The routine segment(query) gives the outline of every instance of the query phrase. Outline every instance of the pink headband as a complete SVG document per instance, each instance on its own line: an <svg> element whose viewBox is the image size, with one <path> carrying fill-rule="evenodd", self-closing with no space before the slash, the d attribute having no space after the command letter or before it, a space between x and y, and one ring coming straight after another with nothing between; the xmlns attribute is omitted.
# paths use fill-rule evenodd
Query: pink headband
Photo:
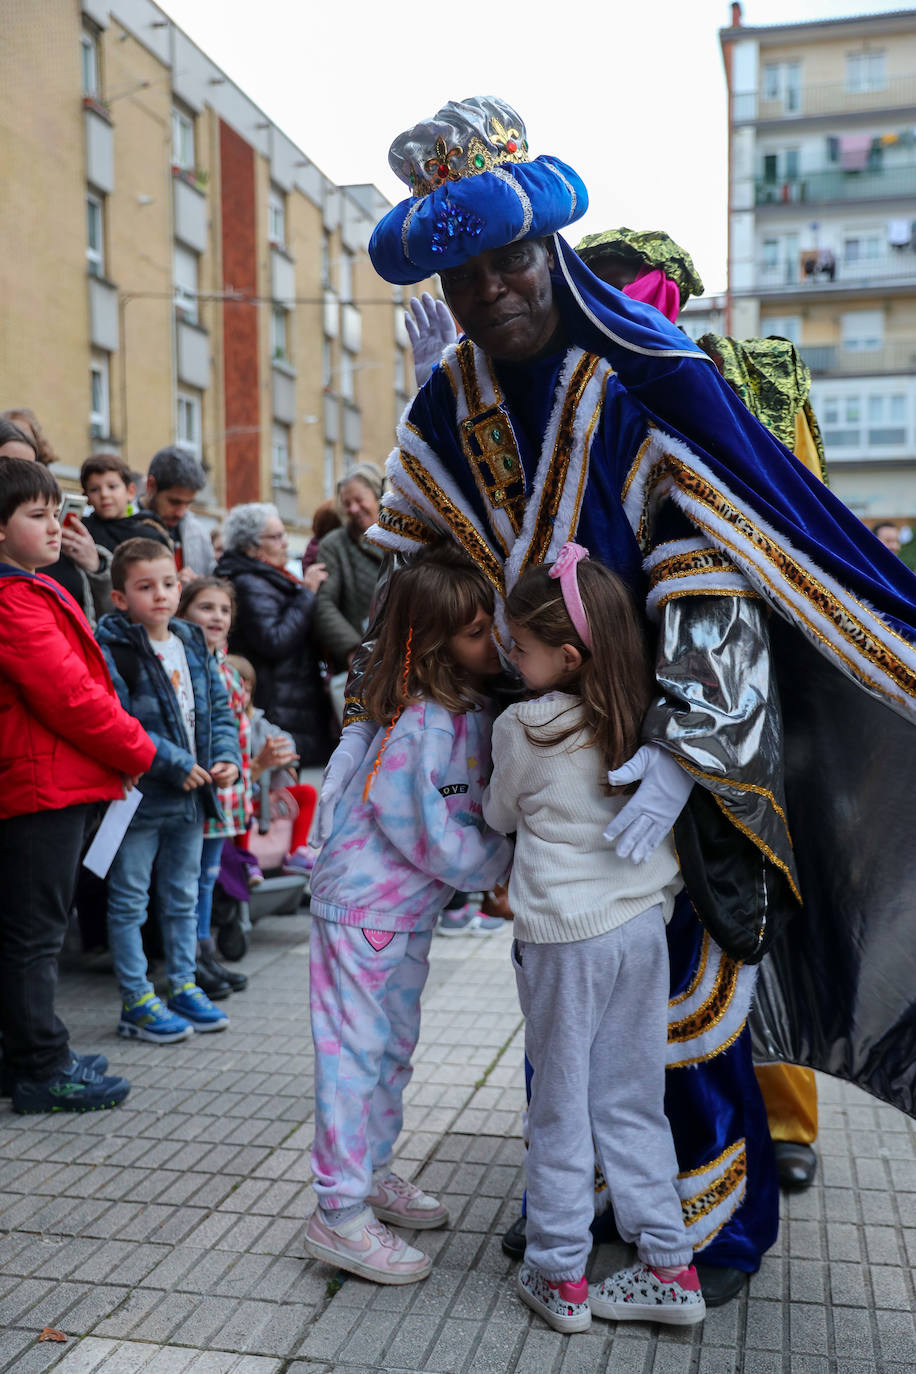
<svg viewBox="0 0 916 1374"><path fill-rule="evenodd" d="M582 602L577 579L577 564L589 558L588 550L571 540L562 546L553 565L549 571L549 577L560 580L560 588L566 608L575 629L584 644L591 650L592 642L587 618Z"/></svg>

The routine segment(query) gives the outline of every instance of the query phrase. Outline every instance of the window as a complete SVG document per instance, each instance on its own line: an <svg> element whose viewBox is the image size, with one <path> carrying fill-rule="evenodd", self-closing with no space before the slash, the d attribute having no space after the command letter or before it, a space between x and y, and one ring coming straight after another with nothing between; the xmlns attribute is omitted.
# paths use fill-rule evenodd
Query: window
<svg viewBox="0 0 916 1374"><path fill-rule="evenodd" d="M201 404L200 397L191 392L179 391L177 398L176 433L176 445L184 451L199 460L201 456Z"/></svg>
<svg viewBox="0 0 916 1374"><path fill-rule="evenodd" d="M764 68L763 93L763 100L767 102L782 101L786 113L796 112L800 109L801 83L801 63L797 61L766 64Z"/></svg>
<svg viewBox="0 0 916 1374"><path fill-rule="evenodd" d="M283 307L273 306L271 316L271 350L272 358L276 360L289 361L289 342L288 313Z"/></svg>
<svg viewBox="0 0 916 1374"><path fill-rule="evenodd" d="M181 169L194 171L195 167L194 118L177 108L172 108L172 165Z"/></svg>
<svg viewBox="0 0 916 1374"><path fill-rule="evenodd" d="M846 90L850 93L859 93L883 90L887 86L885 55L884 51L869 51L848 56L846 60Z"/></svg>
<svg viewBox="0 0 916 1374"><path fill-rule="evenodd" d="M399 395L405 393L406 389L405 376L405 366L403 350L396 348L394 354L394 382L395 390Z"/></svg>
<svg viewBox="0 0 916 1374"><path fill-rule="evenodd" d="M271 243L283 247L286 243L286 197L284 193L275 187L270 188L268 203L268 238Z"/></svg>
<svg viewBox="0 0 916 1374"><path fill-rule="evenodd" d="M180 318L191 323L196 323L198 319L198 255L176 243L173 250L173 276L175 309Z"/></svg>
<svg viewBox="0 0 916 1374"><path fill-rule="evenodd" d="M353 298L353 255L344 249L339 260L339 295L342 302L351 302Z"/></svg>
<svg viewBox="0 0 916 1374"><path fill-rule="evenodd" d="M880 258L882 250L882 239L880 234L864 234L845 237L843 247L844 260L848 263L853 263L865 261L874 261Z"/></svg>
<svg viewBox="0 0 916 1374"><path fill-rule="evenodd" d="M787 339L797 347L801 344L801 322L799 316L788 316L786 317L772 317L762 320L761 329L765 337L776 336Z"/></svg>
<svg viewBox="0 0 916 1374"><path fill-rule="evenodd" d="M878 446L900 446L907 443L906 406L906 395L901 393L869 395L867 412L868 422L868 444Z"/></svg>
<svg viewBox="0 0 916 1374"><path fill-rule="evenodd" d="M355 364L354 355L345 349L341 349L340 356L340 376L339 393L342 398L353 403L355 397L355 388L354 384Z"/></svg>
<svg viewBox="0 0 916 1374"><path fill-rule="evenodd" d="M103 201L97 196L91 194L87 196L87 245L86 252L89 272L91 276L104 277L104 232Z"/></svg>
<svg viewBox="0 0 916 1374"><path fill-rule="evenodd" d="M884 338L883 323L883 312L880 310L848 311L841 316L842 343L844 350L851 351L870 352L879 350L883 345Z"/></svg>
<svg viewBox="0 0 916 1374"><path fill-rule="evenodd" d="M325 390L331 390L333 371L333 358L331 341L326 338L323 341L322 356L322 385Z"/></svg>
<svg viewBox="0 0 916 1374"><path fill-rule="evenodd" d="M839 448L856 448L861 446L862 436L860 425L861 402L858 395L833 394L824 398L822 410L824 443L827 450Z"/></svg>
<svg viewBox="0 0 916 1374"><path fill-rule="evenodd" d="M99 99L101 94L98 38L96 34L84 28L81 34L81 58L82 92L84 96L93 99Z"/></svg>
<svg viewBox="0 0 916 1374"><path fill-rule="evenodd" d="M110 429L109 394L109 360L106 354L94 354L90 364L90 438L95 439L108 437Z"/></svg>
<svg viewBox="0 0 916 1374"><path fill-rule="evenodd" d="M321 274L322 286L327 289L331 289L330 266L330 238L326 231L322 239L321 262Z"/></svg>
<svg viewBox="0 0 916 1374"><path fill-rule="evenodd" d="M289 426L275 421L272 428L271 463L272 485L282 487L290 487L292 483L291 450L291 432Z"/></svg>
<svg viewBox="0 0 916 1374"><path fill-rule="evenodd" d="M334 443L326 442L324 448L324 495L326 500L334 497L336 482L336 456Z"/></svg>
<svg viewBox="0 0 916 1374"><path fill-rule="evenodd" d="M762 248L762 260L764 268L769 269L774 269L778 266L780 258L780 240L776 239L768 239L763 241Z"/></svg>
<svg viewBox="0 0 916 1374"><path fill-rule="evenodd" d="M798 179L800 170L799 150L796 148L785 149L784 158L784 176L786 181L793 181Z"/></svg>

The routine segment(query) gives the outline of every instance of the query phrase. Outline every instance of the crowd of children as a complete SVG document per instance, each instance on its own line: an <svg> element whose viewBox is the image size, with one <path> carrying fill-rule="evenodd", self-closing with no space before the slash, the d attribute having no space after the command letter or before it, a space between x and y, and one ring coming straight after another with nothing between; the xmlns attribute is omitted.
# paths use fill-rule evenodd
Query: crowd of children
<svg viewBox="0 0 916 1374"><path fill-rule="evenodd" d="M383 625L364 670L363 704L376 729L339 802L311 878L310 1009L315 1052L316 1104L313 1165L318 1203L304 1240L310 1255L384 1284L412 1283L429 1274L432 1260L388 1227L423 1229L447 1225L447 1208L392 1170L435 923L456 893L507 882L516 918L512 954L533 1073L529 1113L528 1248L516 1282L521 1299L561 1333L586 1330L593 1316L690 1324L706 1312L675 1187L677 1163L663 1104L668 974L665 928L680 881L670 836L649 853L624 855L609 840L652 687L641 628L622 582L575 545L566 545L554 565L525 572L507 599L510 654L527 694L498 714L494 688L502 666L494 638L494 593L485 576L453 546L440 547L391 576ZM251 668L224 655L233 609L232 587L214 576L182 583L169 540L126 509L131 487L117 460L83 472L98 538L111 540L111 611L100 618L95 639L72 597L40 571L60 553L59 488L42 464L16 457L0 460L0 818L0 883L0 1002L4 1087L19 1112L115 1106L130 1090L100 1056L75 1055L54 1009L56 970L84 842L100 805L139 786L140 800L110 865L107 906L109 941L120 994L119 1035L160 1044L227 1029L229 1017L217 1003L247 981L217 964L209 925L222 844L249 829L252 774L296 760L288 741L262 739L252 760ZM609 1184L619 1233L636 1247L637 1263L590 1288L585 1278L596 1157ZM141 931L152 902L162 931L167 990L161 1001L150 979Z"/></svg>

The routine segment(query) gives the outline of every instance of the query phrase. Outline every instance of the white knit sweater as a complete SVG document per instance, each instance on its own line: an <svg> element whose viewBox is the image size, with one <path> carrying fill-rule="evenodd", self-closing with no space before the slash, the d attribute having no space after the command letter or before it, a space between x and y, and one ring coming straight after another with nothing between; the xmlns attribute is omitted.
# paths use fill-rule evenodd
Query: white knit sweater
<svg viewBox="0 0 916 1374"><path fill-rule="evenodd" d="M606 796L603 790L604 772L598 750L588 747L585 730L561 744L542 747L527 739L525 726L535 735L549 736L583 719L579 698L556 692L509 707L495 722L493 732L493 775L483 799L484 818L491 827L506 834L517 830L516 852L509 885L509 902L515 914L514 931L520 940L538 943L562 943L591 938L623 924L651 906L661 903L666 921L671 917L674 899L682 884L670 835L648 859L638 865L617 855L615 848L603 838L603 830L628 799L625 795Z"/></svg>

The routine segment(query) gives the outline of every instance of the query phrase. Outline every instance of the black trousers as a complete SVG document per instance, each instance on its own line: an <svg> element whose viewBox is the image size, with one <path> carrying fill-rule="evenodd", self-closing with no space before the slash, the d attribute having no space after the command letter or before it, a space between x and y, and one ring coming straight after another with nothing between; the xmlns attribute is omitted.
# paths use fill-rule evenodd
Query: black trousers
<svg viewBox="0 0 916 1374"><path fill-rule="evenodd" d="M96 809L92 803L0 820L0 1030L5 1064L16 1074L36 1080L50 1077L69 1060L69 1034L55 1012L58 958L66 933L88 823Z"/></svg>

